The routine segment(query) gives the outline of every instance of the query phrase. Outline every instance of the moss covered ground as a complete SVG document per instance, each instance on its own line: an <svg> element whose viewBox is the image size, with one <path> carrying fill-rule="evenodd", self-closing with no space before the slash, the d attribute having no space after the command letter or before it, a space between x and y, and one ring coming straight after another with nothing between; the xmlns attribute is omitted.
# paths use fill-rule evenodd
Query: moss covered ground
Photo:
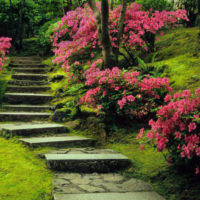
<svg viewBox="0 0 200 200"><path fill-rule="evenodd" d="M2 200L23 200L21 199L28 200L49 200L51 197L51 186L53 177L53 173L49 170L47 170L45 161L38 158L35 156L41 151L39 150L32 151L28 148L17 142L13 139L8 140L1 138L0 139L0 198Z"/></svg>
<svg viewBox="0 0 200 200"><path fill-rule="evenodd" d="M200 30L197 26L196 28L183 28L175 29L165 34L161 39L161 40L156 43L156 47L157 49L155 53L155 61L151 64L159 68L163 68L164 71L162 75L164 77L169 77L172 88L176 91L187 89L191 89L193 91L200 86L200 67L199 69L200 61Z"/></svg>

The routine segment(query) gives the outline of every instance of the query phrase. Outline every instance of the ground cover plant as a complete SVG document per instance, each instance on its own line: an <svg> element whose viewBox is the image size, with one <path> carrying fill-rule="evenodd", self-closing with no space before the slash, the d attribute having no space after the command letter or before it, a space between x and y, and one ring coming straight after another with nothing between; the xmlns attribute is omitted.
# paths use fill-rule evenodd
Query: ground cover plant
<svg viewBox="0 0 200 200"><path fill-rule="evenodd" d="M46 165L45 162L35 157L39 151L34 152L25 147L21 144L17 143L14 139L7 140L0 137L0 183L1 181L0 188L0 199L4 199L11 200L15 199L18 200L24 199L43 200L49 200L51 197L51 184L53 177L52 172L46 169Z"/></svg>

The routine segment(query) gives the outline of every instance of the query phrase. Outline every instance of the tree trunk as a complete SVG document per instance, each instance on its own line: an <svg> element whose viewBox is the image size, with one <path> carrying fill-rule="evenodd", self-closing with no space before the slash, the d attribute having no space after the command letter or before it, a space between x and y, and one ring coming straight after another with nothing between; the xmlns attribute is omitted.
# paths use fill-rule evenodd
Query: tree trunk
<svg viewBox="0 0 200 200"><path fill-rule="evenodd" d="M119 50L121 41L121 38L123 34L124 28L124 23L126 11L127 4L127 0L122 0L122 8L119 21L118 24L118 31L117 40L117 44L118 48L116 50L115 54L116 62L118 63Z"/></svg>
<svg viewBox="0 0 200 200"><path fill-rule="evenodd" d="M62 0L62 5L63 15L65 15L65 11L64 0Z"/></svg>
<svg viewBox="0 0 200 200"><path fill-rule="evenodd" d="M99 11L94 0L88 0L88 3L91 9L93 10L95 17L97 25L98 34L98 38L102 45L102 51L104 63L105 68L106 67L111 67L112 63L111 54L112 49L111 47L111 43L109 35L109 29L108 25L109 15L109 5L108 0L101 0L101 14Z"/></svg>
<svg viewBox="0 0 200 200"><path fill-rule="evenodd" d="M108 25L109 15L109 7L108 0L102 0L101 11L101 22L102 38L102 52L103 56L104 64L106 67L110 67L111 63L110 55L111 53L111 43L109 35L109 29Z"/></svg>
<svg viewBox="0 0 200 200"><path fill-rule="evenodd" d="M113 10L114 6L114 0L110 0L110 9Z"/></svg>
<svg viewBox="0 0 200 200"><path fill-rule="evenodd" d="M97 25L98 37L99 41L101 41L101 32L102 34L101 25L101 15L97 7L96 8L96 4L94 0L88 0L88 3L91 9L93 10L95 17Z"/></svg>
<svg viewBox="0 0 200 200"><path fill-rule="evenodd" d="M18 31L18 35L17 39L19 40L19 44L18 48L21 49L22 49L23 38L24 32L23 18L24 12L24 8L25 0L21 0L21 4L19 14L19 22Z"/></svg>

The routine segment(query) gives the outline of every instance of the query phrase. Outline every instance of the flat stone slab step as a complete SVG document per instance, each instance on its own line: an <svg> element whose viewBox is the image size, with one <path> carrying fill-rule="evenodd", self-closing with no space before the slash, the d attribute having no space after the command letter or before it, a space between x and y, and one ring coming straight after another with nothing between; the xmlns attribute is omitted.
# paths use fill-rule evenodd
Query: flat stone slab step
<svg viewBox="0 0 200 200"><path fill-rule="evenodd" d="M51 100L52 100L52 96L48 94L43 94L27 93L5 93L3 99L5 103L12 104L34 104L32 105L37 104L43 104Z"/></svg>
<svg viewBox="0 0 200 200"><path fill-rule="evenodd" d="M28 145L33 147L46 146L57 146L55 147L66 146L64 147L75 145L87 146L92 145L93 142L94 144L94 140L88 138L77 136L61 136L63 137L55 136L57 137L53 136L55 137L39 137L20 139L23 143L28 144Z"/></svg>
<svg viewBox="0 0 200 200"><path fill-rule="evenodd" d="M49 111L53 109L53 107L52 106L40 105L3 105L2 108L3 110L12 111L25 111L36 112Z"/></svg>
<svg viewBox="0 0 200 200"><path fill-rule="evenodd" d="M23 68L44 68L49 66L42 64L12 64L11 62L10 66L16 68L16 67Z"/></svg>
<svg viewBox="0 0 200 200"><path fill-rule="evenodd" d="M43 85L47 85L50 83L47 81L37 81L23 80L11 80L7 83L10 85L26 86L31 86L35 85L36 86Z"/></svg>
<svg viewBox="0 0 200 200"><path fill-rule="evenodd" d="M47 71L47 69L43 68L14 68L12 69L16 72L27 73L46 73Z"/></svg>
<svg viewBox="0 0 200 200"><path fill-rule="evenodd" d="M51 89L50 87L44 86L8 86L6 89L7 92L18 92L20 93L29 92L27 93L31 92L29 93L36 92L45 92Z"/></svg>
<svg viewBox="0 0 200 200"><path fill-rule="evenodd" d="M30 136L31 134L44 133L65 133L69 132L69 130L68 128L64 126L59 124L45 123L40 124L36 123L37 124L27 123L22 123L16 124L17 123L13 124L1 124L0 126L0 130L7 134L12 135Z"/></svg>
<svg viewBox="0 0 200 200"><path fill-rule="evenodd" d="M51 115L51 113L41 112L0 112L0 121L26 121L39 120L37 121L43 120L47 120Z"/></svg>
<svg viewBox="0 0 200 200"><path fill-rule="evenodd" d="M47 163L48 167L55 170L58 170L70 172L82 172L86 173L97 172L110 172L122 170L130 166L130 160L125 156L112 151L112 153L102 153L101 150L97 150L89 153L85 153L84 151L80 152L78 151L74 153L73 154L74 150L70 151L70 153L68 149L68 153L54 154L45 154L45 156Z"/></svg>
<svg viewBox="0 0 200 200"><path fill-rule="evenodd" d="M153 187L150 184L138 179L134 178L128 178L123 176L118 173L89 173L91 174L85 173L56 173L52 183L53 187L53 193L54 195L59 194L73 194L94 193L107 193L111 192L112 193L116 193L121 192L119 193L134 192L146 192L153 191Z"/></svg>
<svg viewBox="0 0 200 200"><path fill-rule="evenodd" d="M46 81L48 80L48 76L43 74L13 74L12 77L13 79L22 80L26 80L41 81Z"/></svg>
<svg viewBox="0 0 200 200"><path fill-rule="evenodd" d="M38 59L35 60L31 59L33 60L29 59L15 59L17 60L13 60L12 59L11 64L41 64L41 60L40 59L36 60Z"/></svg>
<svg viewBox="0 0 200 200"><path fill-rule="evenodd" d="M62 194L54 195L54 200L164 200L161 196L154 192L130 192L128 193L102 193L84 194Z"/></svg>
<svg viewBox="0 0 200 200"><path fill-rule="evenodd" d="M19 61L41 61L42 60L41 57L37 56L30 56L32 57L28 56L30 57L27 56L25 57L12 57L12 62Z"/></svg>

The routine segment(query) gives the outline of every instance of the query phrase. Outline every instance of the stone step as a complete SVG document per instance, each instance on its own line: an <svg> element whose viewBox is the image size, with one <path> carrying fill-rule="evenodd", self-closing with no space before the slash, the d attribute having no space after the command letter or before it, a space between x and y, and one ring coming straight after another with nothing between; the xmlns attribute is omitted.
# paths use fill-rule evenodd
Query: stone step
<svg viewBox="0 0 200 200"><path fill-rule="evenodd" d="M47 69L43 68L14 68L12 69L16 72L25 73L46 73L47 71Z"/></svg>
<svg viewBox="0 0 200 200"><path fill-rule="evenodd" d="M50 83L46 81L37 81L23 80L11 80L7 83L10 85L26 86L31 86L35 85L36 86L43 85L47 85Z"/></svg>
<svg viewBox="0 0 200 200"><path fill-rule="evenodd" d="M12 77L13 79L22 80L26 80L41 81L46 81L48 80L48 76L43 74L13 74Z"/></svg>
<svg viewBox="0 0 200 200"><path fill-rule="evenodd" d="M59 147L64 146L66 147L74 145L87 146L92 145L94 144L94 140L91 139L78 136L61 136L63 137L55 136L57 137L53 136L55 137L40 137L28 138L24 138L20 139L20 141L26 144L27 144L32 147L49 146L54 146Z"/></svg>
<svg viewBox="0 0 200 200"><path fill-rule="evenodd" d="M41 60L29 60L31 59L23 60L18 60L20 59L12 61L11 60L11 64L18 64L16 65L25 64L41 64Z"/></svg>
<svg viewBox="0 0 200 200"><path fill-rule="evenodd" d="M22 93L26 92L24 93L29 92L27 93L31 92L29 93L35 92L33 93L38 92L45 92L51 89L50 87L38 86L8 86L6 89L7 92L17 92Z"/></svg>
<svg viewBox="0 0 200 200"><path fill-rule="evenodd" d="M162 197L155 192L129 192L127 193L101 193L77 194L58 194L54 195L54 200L164 200Z"/></svg>
<svg viewBox="0 0 200 200"><path fill-rule="evenodd" d="M49 66L42 64L12 64L11 62L10 66L16 68L44 68Z"/></svg>
<svg viewBox="0 0 200 200"><path fill-rule="evenodd" d="M12 62L19 61L41 61L42 60L41 57L37 56L34 56L30 57L12 57Z"/></svg>
<svg viewBox="0 0 200 200"><path fill-rule="evenodd" d="M2 100L6 103L11 104L33 104L31 105L39 104L43 104L51 100L52 100L52 96L48 94L43 94L27 93L5 93L4 95L4 99Z"/></svg>
<svg viewBox="0 0 200 200"><path fill-rule="evenodd" d="M51 115L51 113L43 112L45 113L41 112L0 112L0 121L26 121L39 120L37 121L43 120L47 120Z"/></svg>
<svg viewBox="0 0 200 200"><path fill-rule="evenodd" d="M64 126L59 124L46 123L40 124L26 123L22 123L20 124L0 124L0 131L6 133L4 134L13 135L30 136L31 134L46 133L65 133L69 132L68 128Z"/></svg>
<svg viewBox="0 0 200 200"><path fill-rule="evenodd" d="M71 153L67 154L45 154L45 156L47 163L48 167L54 170L58 170L70 172L82 172L86 173L97 172L110 172L122 170L130 166L130 162L128 158L125 156L120 154L114 153L107 154L89 153L84 153L86 154L80 153L81 154L77 153L74 154Z"/></svg>
<svg viewBox="0 0 200 200"><path fill-rule="evenodd" d="M36 112L40 112L49 111L53 109L53 107L52 106L40 105L3 105L2 108L3 110L12 111L20 111L27 112L25 111Z"/></svg>

